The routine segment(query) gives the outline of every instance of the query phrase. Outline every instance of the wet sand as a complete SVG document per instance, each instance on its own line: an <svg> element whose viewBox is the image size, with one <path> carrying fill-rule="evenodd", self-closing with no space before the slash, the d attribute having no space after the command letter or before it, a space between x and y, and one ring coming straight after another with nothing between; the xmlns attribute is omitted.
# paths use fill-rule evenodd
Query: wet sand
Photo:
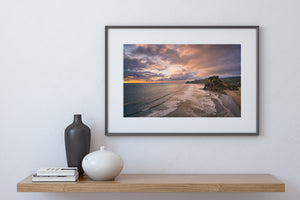
<svg viewBox="0 0 300 200"><path fill-rule="evenodd" d="M241 91L240 89L235 91L225 90L225 93L230 96L240 109L241 109Z"/></svg>

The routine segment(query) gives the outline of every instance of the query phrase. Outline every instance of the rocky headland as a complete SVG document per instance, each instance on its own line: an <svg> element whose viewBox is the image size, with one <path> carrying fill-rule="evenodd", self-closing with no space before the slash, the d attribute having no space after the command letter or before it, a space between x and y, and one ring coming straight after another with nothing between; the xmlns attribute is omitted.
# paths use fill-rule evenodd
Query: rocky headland
<svg viewBox="0 0 300 200"><path fill-rule="evenodd" d="M229 95L238 106L240 109L241 107L241 93L240 89L241 85L241 78L239 77L221 78L220 80L219 76L212 76L205 79L201 79L192 81L187 81L186 84L204 84L204 86L203 90L207 90L215 92L218 92Z"/></svg>

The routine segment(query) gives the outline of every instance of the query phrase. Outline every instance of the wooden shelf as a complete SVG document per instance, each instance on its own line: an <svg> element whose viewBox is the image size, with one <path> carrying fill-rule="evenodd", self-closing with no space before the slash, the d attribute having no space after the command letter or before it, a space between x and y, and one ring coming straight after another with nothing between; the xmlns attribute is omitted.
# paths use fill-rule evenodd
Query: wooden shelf
<svg viewBox="0 0 300 200"><path fill-rule="evenodd" d="M31 182L31 175L26 178L17 184L17 191L20 192L285 192L285 184L270 174L122 174L117 177L115 181L93 181L86 176L80 177L77 182Z"/></svg>

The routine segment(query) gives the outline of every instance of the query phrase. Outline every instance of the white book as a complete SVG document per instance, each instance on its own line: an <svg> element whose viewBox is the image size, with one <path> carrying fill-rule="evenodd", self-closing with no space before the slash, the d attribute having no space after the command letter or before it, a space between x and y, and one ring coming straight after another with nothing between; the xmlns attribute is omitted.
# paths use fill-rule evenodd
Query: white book
<svg viewBox="0 0 300 200"><path fill-rule="evenodd" d="M33 174L32 177L32 182L76 182L79 176L78 172L73 176L38 176L37 174Z"/></svg>
<svg viewBox="0 0 300 200"><path fill-rule="evenodd" d="M38 170L37 171L37 176L76 176L74 175L78 172L77 167L50 167L48 168L41 168Z"/></svg>

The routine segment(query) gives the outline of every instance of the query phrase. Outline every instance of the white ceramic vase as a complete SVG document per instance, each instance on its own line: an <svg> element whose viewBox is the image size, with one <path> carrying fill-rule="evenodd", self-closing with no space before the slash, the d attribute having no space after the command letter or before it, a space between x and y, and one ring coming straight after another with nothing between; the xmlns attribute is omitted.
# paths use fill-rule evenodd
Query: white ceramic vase
<svg viewBox="0 0 300 200"><path fill-rule="evenodd" d="M84 171L91 179L100 181L113 180L114 180L114 178L118 176L123 168L123 161L120 156L110 151L106 150L104 146L100 146L100 150L92 152L85 156L82 162L82 166Z"/></svg>

